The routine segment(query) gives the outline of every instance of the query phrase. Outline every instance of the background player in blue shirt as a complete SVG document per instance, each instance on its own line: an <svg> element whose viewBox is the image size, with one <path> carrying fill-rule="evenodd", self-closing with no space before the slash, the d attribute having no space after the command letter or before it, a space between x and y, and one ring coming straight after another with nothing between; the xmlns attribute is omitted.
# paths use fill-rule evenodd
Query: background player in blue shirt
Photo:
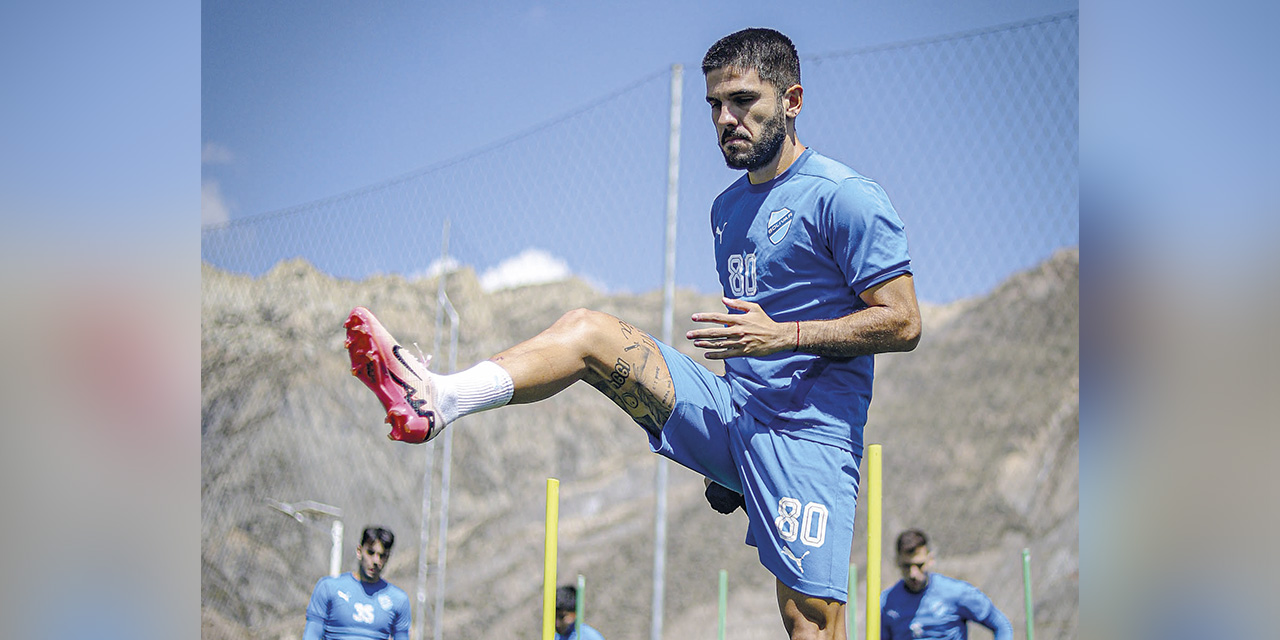
<svg viewBox="0 0 1280 640"><path fill-rule="evenodd" d="M797 49L785 35L769 29L746 29L722 38L708 50L702 66L716 139L728 165L747 172L712 203L709 238L714 244L726 312L695 313L691 320L707 325L685 335L709 359L726 361L723 377L615 316L583 309L571 311L542 333L466 370L450 375L434 374L402 347L366 308L356 307L345 322L352 370L383 402L393 440L424 443L460 416L486 409L546 399L581 379L606 395L647 432L651 449L691 469L732 494L748 515L747 543L756 547L761 563L774 574L782 623L793 638L845 638L844 615L866 411L871 399L874 353L913 350L920 337L920 321L903 223L879 184L799 143L795 127L804 99ZM601 241L630 242L624 236Z"/></svg>
<svg viewBox="0 0 1280 640"><path fill-rule="evenodd" d="M1014 640L1011 623L986 595L969 583L929 571L934 561L925 534L917 529L908 529L899 535L896 546L897 562L904 578L882 594L881 630L883 640L902 640L918 638L953 640L968 639L968 622L973 621L990 629L997 640Z"/></svg>
<svg viewBox="0 0 1280 640"><path fill-rule="evenodd" d="M603 636L599 631L583 622L578 624L576 613L577 605L577 588L572 585L565 585L558 588L556 598L555 640L604 640Z"/></svg>
<svg viewBox="0 0 1280 640"><path fill-rule="evenodd" d="M379 527L366 527L363 532L360 544L357 548L357 571L334 577L324 576L317 583L306 611L306 623L303 640L408 640L411 622L410 603L404 591L382 579L381 574L394 542L392 531Z"/></svg>

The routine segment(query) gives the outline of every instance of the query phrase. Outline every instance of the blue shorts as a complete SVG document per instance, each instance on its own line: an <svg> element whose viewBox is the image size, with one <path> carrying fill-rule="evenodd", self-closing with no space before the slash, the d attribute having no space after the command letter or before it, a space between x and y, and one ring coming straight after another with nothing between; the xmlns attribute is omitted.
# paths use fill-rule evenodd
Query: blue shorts
<svg viewBox="0 0 1280 640"><path fill-rule="evenodd" d="M840 447L798 438L789 433L774 430L738 409L731 401L728 381L671 347L656 340L671 373L676 397L674 410L658 436L649 435L651 450L744 495L749 524L745 542L757 548L760 562L785 585L805 595L847 602L847 586L859 482L860 457Z"/></svg>

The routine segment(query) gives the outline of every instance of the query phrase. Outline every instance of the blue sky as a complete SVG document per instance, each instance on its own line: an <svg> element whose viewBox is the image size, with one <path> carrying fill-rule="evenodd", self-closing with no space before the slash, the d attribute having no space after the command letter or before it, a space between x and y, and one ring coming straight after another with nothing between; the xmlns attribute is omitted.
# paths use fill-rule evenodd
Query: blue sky
<svg viewBox="0 0 1280 640"><path fill-rule="evenodd" d="M250 216L311 201L379 181L459 155L537 125L675 63L697 64L708 46L721 36L747 26L771 26L789 35L803 54L817 54L942 35L1076 9L1075 1L985 1L914 0L883 2L840 0L723 3L662 0L647 2L402 2L378 6L334 0L263 2L208 0L202 7L202 139L228 162L205 167L205 178L216 183L230 217Z"/></svg>
<svg viewBox="0 0 1280 640"><path fill-rule="evenodd" d="M210 0L202 4L202 222L207 224L262 215L354 190L452 159L544 124L678 63L686 66L683 154L715 154L697 66L707 47L721 36L747 26L770 26L790 35L804 57L954 34L1074 10L1078 2L1057 0L956 2L925 0L886 3L846 1L713 3L666 1L635 3L599 2L360 3L324 1L257 2ZM702 228L711 197L736 176L721 166L721 172L682 189L677 284L707 290L716 287ZM1047 256L1041 251L1015 265L1022 268ZM612 149L587 145L587 153L611 153ZM626 140L627 120L615 123L620 136ZM938 292L944 299L975 292ZM801 140L821 149L823 140ZM684 159L683 174L696 164Z"/></svg>

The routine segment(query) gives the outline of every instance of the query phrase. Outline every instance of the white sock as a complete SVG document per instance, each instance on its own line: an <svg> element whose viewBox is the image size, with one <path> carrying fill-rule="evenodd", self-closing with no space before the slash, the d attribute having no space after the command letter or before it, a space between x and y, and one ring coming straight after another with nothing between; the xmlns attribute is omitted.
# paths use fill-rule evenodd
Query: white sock
<svg viewBox="0 0 1280 640"><path fill-rule="evenodd" d="M491 361L485 360L466 370L451 375L438 375L435 380L436 402L436 410L447 425L465 415L506 405L513 395L513 382L511 376L502 367Z"/></svg>

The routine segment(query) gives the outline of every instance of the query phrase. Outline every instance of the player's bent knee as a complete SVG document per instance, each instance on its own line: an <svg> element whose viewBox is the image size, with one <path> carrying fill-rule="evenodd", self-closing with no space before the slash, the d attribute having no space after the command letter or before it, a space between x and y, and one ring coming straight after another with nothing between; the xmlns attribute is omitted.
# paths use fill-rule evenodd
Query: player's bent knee
<svg viewBox="0 0 1280 640"><path fill-rule="evenodd" d="M598 344L610 329L618 326L619 320L611 315L605 313L583 308L578 308L565 313L554 325L560 331L586 344Z"/></svg>
<svg viewBox="0 0 1280 640"><path fill-rule="evenodd" d="M564 313L557 323L569 326L591 325L598 322L600 316L607 316L607 314L589 309L585 308L577 308Z"/></svg>

